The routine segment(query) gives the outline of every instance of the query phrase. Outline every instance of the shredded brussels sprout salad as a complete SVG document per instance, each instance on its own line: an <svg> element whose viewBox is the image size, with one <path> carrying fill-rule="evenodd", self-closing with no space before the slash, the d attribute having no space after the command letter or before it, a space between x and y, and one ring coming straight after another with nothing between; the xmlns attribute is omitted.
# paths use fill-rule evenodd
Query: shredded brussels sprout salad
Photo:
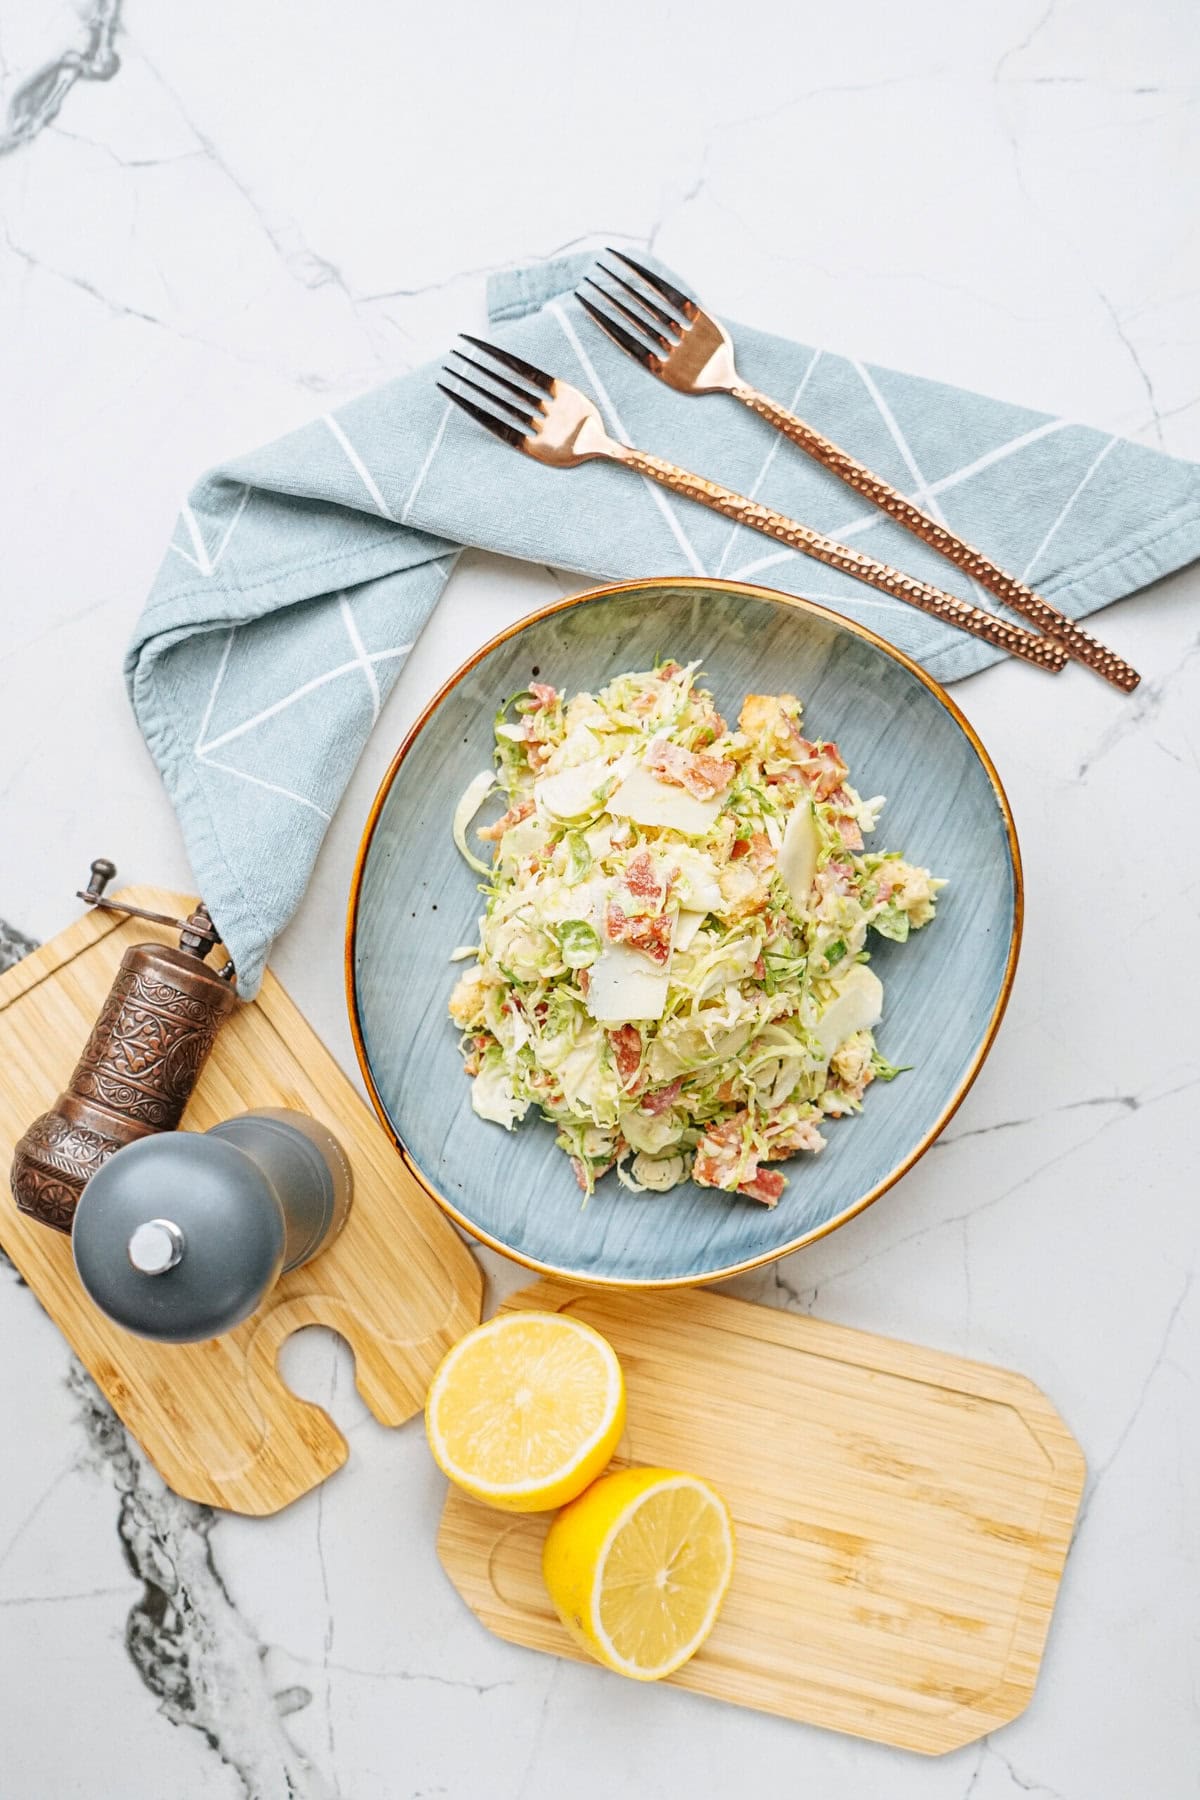
<svg viewBox="0 0 1200 1800"><path fill-rule="evenodd" d="M488 897L477 944L454 953L476 963L455 986L448 1008L462 1039L475 1113L512 1130L533 1106L552 1124L586 1195L610 1168L633 1190L662 1192L687 1179L774 1207L787 1182L770 1164L824 1147L824 1121L860 1111L866 1086L900 1073L879 1054L872 1033L884 1010L882 983L868 964L868 928L900 942L933 919L940 881L891 852L865 851L884 799L861 800L834 743L802 735L800 702L791 694L748 696L733 730L696 682L697 666L668 661L647 672L621 674L599 693L566 697L539 681L502 706L495 723L497 769L473 780L455 812L454 837ZM467 827L497 785L508 802L503 817L475 833L491 847L490 863L468 847Z"/></svg>

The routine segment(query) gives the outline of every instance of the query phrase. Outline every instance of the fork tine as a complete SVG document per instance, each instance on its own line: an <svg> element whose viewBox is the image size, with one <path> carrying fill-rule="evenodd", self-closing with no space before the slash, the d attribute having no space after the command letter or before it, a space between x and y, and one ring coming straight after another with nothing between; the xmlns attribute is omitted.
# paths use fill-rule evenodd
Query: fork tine
<svg viewBox="0 0 1200 1800"><path fill-rule="evenodd" d="M437 386L441 392L492 434L517 449L525 449L525 434L496 418L459 393L439 382Z"/></svg>
<svg viewBox="0 0 1200 1800"><path fill-rule="evenodd" d="M511 415L516 422L527 429L533 425L532 411L523 411L499 394L464 375L454 368L444 368L443 372L472 390L479 395L493 407ZM531 408L534 403L530 398L527 403Z"/></svg>
<svg viewBox="0 0 1200 1800"><path fill-rule="evenodd" d="M646 337L656 342L665 354L670 352L675 346L675 342L658 331L645 318L624 305L620 299L588 276L583 279L604 299L608 307L616 311Z"/></svg>
<svg viewBox="0 0 1200 1800"><path fill-rule="evenodd" d="M541 398L532 394L525 388L520 386L457 349L454 349L449 353L487 377L491 381L507 390L529 406L544 410ZM461 379L468 379L459 375L457 368L446 371Z"/></svg>
<svg viewBox="0 0 1200 1800"><path fill-rule="evenodd" d="M540 389L549 396L553 390L554 378L521 359L511 352L493 345L466 333L459 333L464 340L483 351Z"/></svg>
<svg viewBox="0 0 1200 1800"><path fill-rule="evenodd" d="M601 263L598 268L626 295L641 309L664 327L678 334L690 328L690 320L681 321L658 306L619 274ZM658 333L644 320L632 314L638 324L652 336L658 337ZM606 293L606 297L615 305L622 305L614 296ZM673 346L661 339L666 350ZM592 285L598 287L598 283L592 281Z"/></svg>
<svg viewBox="0 0 1200 1800"><path fill-rule="evenodd" d="M657 373L661 361L643 342L636 338L615 320L595 306L586 296L577 291L576 297L581 305L606 334L620 347L646 367Z"/></svg>
<svg viewBox="0 0 1200 1800"><path fill-rule="evenodd" d="M610 246L607 252L623 262L644 280L650 287L671 304L680 309L688 320L694 319L699 310L697 303L661 276L644 267L622 251Z"/></svg>

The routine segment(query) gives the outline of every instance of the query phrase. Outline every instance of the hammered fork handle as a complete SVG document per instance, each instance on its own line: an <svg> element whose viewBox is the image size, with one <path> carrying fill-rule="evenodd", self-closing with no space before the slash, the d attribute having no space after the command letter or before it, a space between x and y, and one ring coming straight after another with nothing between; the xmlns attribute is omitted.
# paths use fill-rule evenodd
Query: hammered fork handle
<svg viewBox="0 0 1200 1800"><path fill-rule="evenodd" d="M1049 672L1058 672L1066 661L1065 649L1057 640L1027 631L968 602L839 543L763 505L646 452L630 449L621 451L620 462L679 494L706 506L741 524L759 531L895 597L943 621L959 627Z"/></svg>
<svg viewBox="0 0 1200 1800"><path fill-rule="evenodd" d="M1123 692L1131 692L1141 680L1137 671L1023 582L1009 575L797 416L754 388L740 384L730 390L734 396L852 488L1044 632L1060 641L1071 658L1087 665Z"/></svg>

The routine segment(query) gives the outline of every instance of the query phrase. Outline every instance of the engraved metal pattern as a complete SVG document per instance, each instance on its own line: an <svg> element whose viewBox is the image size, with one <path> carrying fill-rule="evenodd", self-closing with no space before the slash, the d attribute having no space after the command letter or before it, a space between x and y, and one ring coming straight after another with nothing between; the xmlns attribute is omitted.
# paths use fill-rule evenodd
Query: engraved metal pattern
<svg viewBox="0 0 1200 1800"><path fill-rule="evenodd" d="M206 998L190 995L174 985L123 963L71 1080L71 1091L158 1131L176 1126L223 1017Z"/></svg>
<svg viewBox="0 0 1200 1800"><path fill-rule="evenodd" d="M83 1174L86 1180L118 1148L122 1147L122 1141L54 1113L48 1113L40 1117L25 1135L24 1143L27 1154L34 1155L44 1167L69 1175Z"/></svg>
<svg viewBox="0 0 1200 1800"><path fill-rule="evenodd" d="M177 1126L222 1021L236 1003L236 991L196 958L155 944L141 944L126 953L67 1088L50 1111L33 1122L15 1149L11 1180L19 1209L51 1227L70 1232L76 1203L87 1182L107 1158L132 1140Z"/></svg>
<svg viewBox="0 0 1200 1800"><path fill-rule="evenodd" d="M761 504L646 453L631 449L621 458L630 467L682 495L706 505L742 525L753 528L948 623L954 624L1041 668L1054 672L1063 667L1067 652L1056 639L1035 635L970 603L830 539Z"/></svg>
<svg viewBox="0 0 1200 1800"><path fill-rule="evenodd" d="M540 396L526 395L521 405L514 404L517 386L476 361L470 365L495 385L486 386L465 377L455 364L446 364L445 373L491 404L492 411L445 384L437 384L446 396L486 429L532 458L553 467L574 467L587 460L602 459L626 466L689 498L989 642L1051 673L1064 667L1068 652L1058 640L1035 634L928 583L902 573L743 496L610 437L594 402L578 389L474 338L471 343L540 386ZM722 359L727 346L716 340L710 355L700 333L691 340L707 358L701 379L724 386ZM661 366L665 380L674 359Z"/></svg>
<svg viewBox="0 0 1200 1800"><path fill-rule="evenodd" d="M40 1223L65 1233L70 1233L81 1186L26 1164L13 1177L13 1190L19 1210L37 1219Z"/></svg>
<svg viewBox="0 0 1200 1800"><path fill-rule="evenodd" d="M127 1135L112 1137L54 1112L40 1116L25 1134L17 1148L13 1163L12 1184L18 1208L46 1225L69 1233L76 1203L84 1185L107 1158L129 1141Z"/></svg>
<svg viewBox="0 0 1200 1800"><path fill-rule="evenodd" d="M866 499L1032 623L1063 643L1071 657L1087 665L1124 692L1132 692L1141 678L1135 669L1049 602L934 519L811 426L756 389L738 385L730 390L733 396L765 420Z"/></svg>

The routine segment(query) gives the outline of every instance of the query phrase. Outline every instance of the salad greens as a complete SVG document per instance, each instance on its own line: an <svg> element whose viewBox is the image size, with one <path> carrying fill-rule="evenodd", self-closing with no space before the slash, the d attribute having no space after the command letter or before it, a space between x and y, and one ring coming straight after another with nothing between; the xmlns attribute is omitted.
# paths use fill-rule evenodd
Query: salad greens
<svg viewBox="0 0 1200 1800"><path fill-rule="evenodd" d="M774 1206L787 1183L772 1163L824 1148L823 1122L860 1110L866 1086L902 1073L877 1052L872 1031L882 1014L882 985L868 963L868 928L900 942L933 919L941 881L893 853L866 852L884 800L859 798L835 744L801 734L801 705L793 695L748 695L733 730L695 679L697 666L668 661L569 700L539 681L501 707L495 723L497 769L473 780L454 814L454 839L472 867L487 874L475 967L460 978L451 997L477 1114L511 1129L535 1106L553 1125L586 1195L610 1168L635 1191L663 1191L687 1179ZM475 834L492 848L490 866L468 849L466 827L497 784L508 804L503 817Z"/></svg>

